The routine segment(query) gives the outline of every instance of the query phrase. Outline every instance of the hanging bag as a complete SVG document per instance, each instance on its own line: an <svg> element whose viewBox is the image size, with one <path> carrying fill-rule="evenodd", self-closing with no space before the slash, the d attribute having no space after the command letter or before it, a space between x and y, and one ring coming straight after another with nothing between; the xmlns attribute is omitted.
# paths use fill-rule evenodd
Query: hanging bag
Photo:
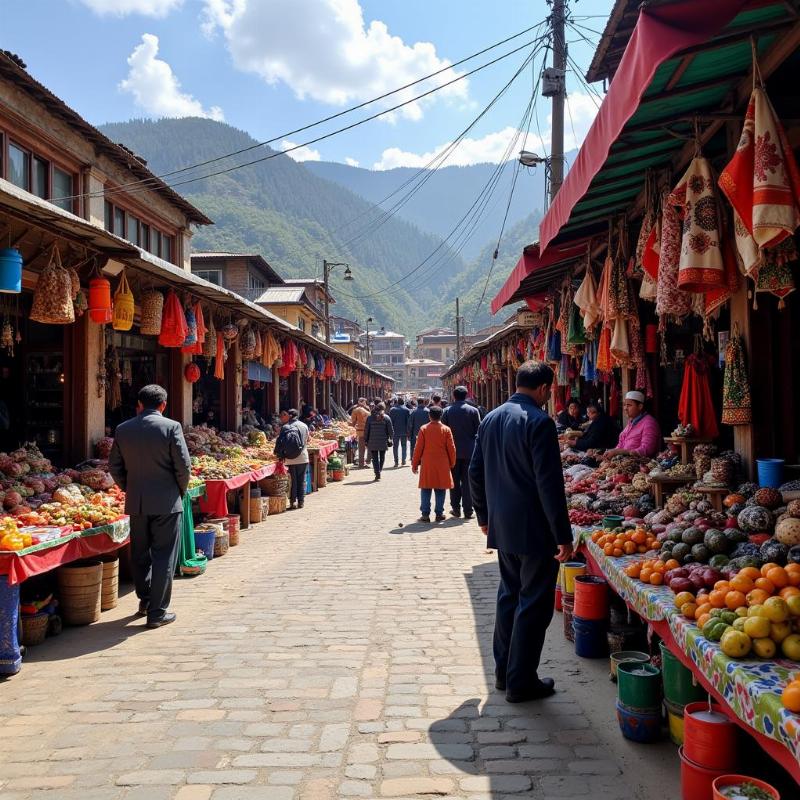
<svg viewBox="0 0 800 800"><path fill-rule="evenodd" d="M134 318L134 309L135 305L134 296L129 286L125 272L123 270L114 296L112 325L113 329L119 331L128 331L132 329Z"/></svg>
<svg viewBox="0 0 800 800"><path fill-rule="evenodd" d="M209 319L202 350L202 355L209 360L215 356L217 348L217 334L214 322L213 313L211 313Z"/></svg>
<svg viewBox="0 0 800 800"><path fill-rule="evenodd" d="M188 326L183 310L175 292L170 290L165 302L161 331L159 335L159 344L165 347L182 347L188 334Z"/></svg>
<svg viewBox="0 0 800 800"><path fill-rule="evenodd" d="M59 250L54 246L51 254L49 263L40 276L35 289L30 319L34 321L46 324L69 324L74 323L75 317L72 292L73 284L69 271L62 266Z"/></svg>
<svg viewBox="0 0 800 800"><path fill-rule="evenodd" d="M141 311L140 334L145 335L158 336L161 331L163 315L164 297L161 293L155 290L151 290L144 293L141 304Z"/></svg>

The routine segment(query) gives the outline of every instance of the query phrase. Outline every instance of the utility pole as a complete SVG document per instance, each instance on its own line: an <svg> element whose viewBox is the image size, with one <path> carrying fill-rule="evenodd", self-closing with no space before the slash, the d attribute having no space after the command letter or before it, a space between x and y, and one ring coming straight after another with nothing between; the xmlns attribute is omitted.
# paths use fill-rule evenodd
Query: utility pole
<svg viewBox="0 0 800 800"><path fill-rule="evenodd" d="M551 162L550 201L554 199L563 182L564 166L564 116L566 93L566 77L567 55L565 35L565 20L567 0L552 0L552 14L551 18L553 45L553 58L554 78L560 81L560 87L552 96Z"/></svg>
<svg viewBox="0 0 800 800"><path fill-rule="evenodd" d="M456 361L460 360L461 354L461 338L460 315L460 300L457 296L456 299Z"/></svg>

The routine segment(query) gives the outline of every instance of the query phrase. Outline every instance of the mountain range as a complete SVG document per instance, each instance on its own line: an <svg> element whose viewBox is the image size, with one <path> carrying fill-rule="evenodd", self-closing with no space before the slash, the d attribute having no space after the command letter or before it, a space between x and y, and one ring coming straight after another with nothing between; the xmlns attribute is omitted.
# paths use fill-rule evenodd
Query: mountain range
<svg viewBox="0 0 800 800"><path fill-rule="evenodd" d="M490 200L480 202L453 236L450 232L480 194L496 167L491 164L445 168L418 174L425 182L399 208L392 208L411 186L397 190L419 171L405 168L380 172L325 162L296 162L258 143L245 132L223 123L199 118L136 120L99 126L105 134L147 160L149 168L158 176L211 160L209 165L169 176L167 180L216 223L196 231L192 246L198 250L257 251L284 277L321 277L323 259L350 263L355 281L341 284L338 271L332 275L332 292L336 298L335 314L363 321L370 315L377 323L412 337L420 328L434 324L454 325L454 297L462 296L462 315L475 330L489 323L488 303L520 255L521 247L535 239L540 212L530 210L541 205L542 189L535 187L541 177L520 172L513 198L509 201L513 164L507 165ZM507 206L506 230L480 311L471 312L482 292ZM397 194L379 208L375 204L395 190ZM260 162L238 169L224 171L250 161ZM239 153L218 161L221 153Z"/></svg>

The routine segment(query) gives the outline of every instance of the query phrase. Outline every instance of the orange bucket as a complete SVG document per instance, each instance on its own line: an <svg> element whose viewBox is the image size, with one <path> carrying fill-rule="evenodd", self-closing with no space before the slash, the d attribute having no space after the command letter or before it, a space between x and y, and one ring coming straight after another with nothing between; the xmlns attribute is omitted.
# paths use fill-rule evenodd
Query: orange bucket
<svg viewBox="0 0 800 800"><path fill-rule="evenodd" d="M686 758L698 766L711 770L733 771L737 762L737 728L721 710L719 705L701 701L688 704L684 709L684 749Z"/></svg>
<svg viewBox="0 0 800 800"><path fill-rule="evenodd" d="M607 619L609 606L607 582L600 577L589 575L581 575L574 578L575 591L575 599L574 612L575 616L585 620L598 620Z"/></svg>

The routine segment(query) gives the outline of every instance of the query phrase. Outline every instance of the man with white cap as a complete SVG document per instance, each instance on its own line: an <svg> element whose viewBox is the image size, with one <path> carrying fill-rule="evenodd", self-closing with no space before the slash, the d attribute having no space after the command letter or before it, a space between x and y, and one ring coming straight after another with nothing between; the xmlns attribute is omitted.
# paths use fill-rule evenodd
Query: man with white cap
<svg viewBox="0 0 800 800"><path fill-rule="evenodd" d="M662 437L659 425L655 418L644 410L645 396L641 391L628 391L625 396L623 407L628 423L620 435L617 448L605 452L605 459L617 455L638 455L652 458L660 451L662 444Z"/></svg>

